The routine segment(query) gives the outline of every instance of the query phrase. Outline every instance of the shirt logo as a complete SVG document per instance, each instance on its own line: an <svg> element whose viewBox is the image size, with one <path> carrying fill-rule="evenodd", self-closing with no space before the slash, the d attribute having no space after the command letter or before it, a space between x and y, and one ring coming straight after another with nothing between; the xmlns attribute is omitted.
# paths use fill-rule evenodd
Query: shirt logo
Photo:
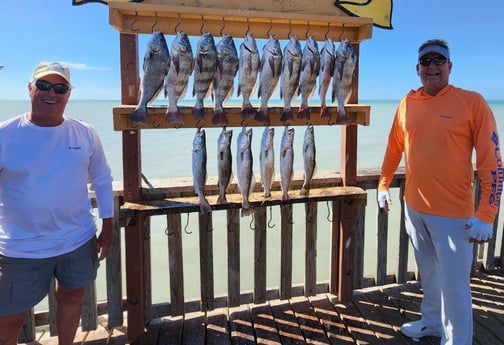
<svg viewBox="0 0 504 345"><path fill-rule="evenodd" d="M441 113L440 118L449 119L449 120L452 119L452 115L448 114L442 114Z"/></svg>
<svg viewBox="0 0 504 345"><path fill-rule="evenodd" d="M83 149L79 146L69 146L68 149L71 150L80 150Z"/></svg>

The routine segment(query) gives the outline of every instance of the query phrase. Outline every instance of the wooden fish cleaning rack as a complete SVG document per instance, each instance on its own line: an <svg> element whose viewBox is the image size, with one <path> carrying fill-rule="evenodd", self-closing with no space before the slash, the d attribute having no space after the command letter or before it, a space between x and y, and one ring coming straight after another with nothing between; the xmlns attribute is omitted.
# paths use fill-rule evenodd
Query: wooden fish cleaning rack
<svg viewBox="0 0 504 345"><path fill-rule="evenodd" d="M145 326L151 318L151 281L149 232L151 216L165 214L171 228L180 233L180 213L198 212L197 198L169 185L153 190L142 185L141 150L141 130L176 128L164 120L166 106L148 106L147 126L138 128L130 124L129 116L137 103L140 77L139 65L138 35L160 31L169 35L182 30L190 36L200 36L202 32L210 32L217 37L225 33L241 38L249 30L256 39L267 38L270 33L282 40L295 33L300 40L309 35L319 42L331 37L335 41L349 39L358 58L360 41L371 38L373 21L369 18L350 17L334 6L332 0L254 0L252 7L245 1L214 0L208 1L145 0L139 3L109 1L109 22L120 34L121 86L121 105L113 108L114 130L122 132L124 202L118 214L125 224L126 270L128 325L128 341L139 341L143 335ZM330 292L337 295L341 302L350 301L354 284L354 231L359 205L366 205L367 192L357 186L357 125L369 125L370 106L358 104L358 81L359 69L357 64L354 76L352 97L346 108L351 125L341 125L341 164L339 178L327 179L311 192L308 198L294 197L287 202L280 202L280 193L266 203L252 202L258 210L255 222L261 228L256 230L257 242L266 234L266 217L265 206L280 205L282 219L292 219L292 203L305 203L307 212L315 212L318 201L332 201L333 212ZM212 213L199 216L200 240L201 310L213 309L213 262L208 253L213 251L211 233ZM176 243L169 240L171 315L184 314L184 298L182 260L180 236L175 236ZM292 223L282 222L282 262L280 285L280 298L291 297L292 261ZM240 291L239 267L230 266L228 276L228 305L238 304ZM266 290L265 267L260 267L265 261L266 252L259 252L256 261L259 265L255 271L264 273L254 287L254 302L259 303L265 302ZM180 107L185 128L211 127L212 106L205 106L206 114L203 123L192 120L190 107ZM236 209L240 207L237 193L229 197L230 205L213 205L214 196L208 196L214 211L226 210L229 221L237 216ZM320 118L320 107L313 106L317 101L311 100L309 109L312 125L334 125L329 120ZM225 107L229 121L228 127L241 127L240 107ZM270 112L270 126L284 126L280 119L281 107L271 107ZM251 119L246 126L264 127L263 123ZM296 120L290 126L306 126L306 120ZM337 106L327 106L335 119ZM227 226L236 226L235 220ZM306 269L315 272L315 266Z"/></svg>

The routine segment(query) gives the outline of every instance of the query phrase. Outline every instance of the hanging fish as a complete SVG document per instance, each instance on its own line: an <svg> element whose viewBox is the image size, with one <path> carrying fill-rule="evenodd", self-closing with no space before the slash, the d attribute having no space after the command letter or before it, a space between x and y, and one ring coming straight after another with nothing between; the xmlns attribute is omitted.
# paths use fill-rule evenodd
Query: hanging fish
<svg viewBox="0 0 504 345"><path fill-rule="evenodd" d="M194 190L199 197L200 211L203 214L211 211L212 209L205 197L205 187L207 179L207 160L206 139L205 130L198 128L195 137L193 141L192 162L192 167Z"/></svg>
<svg viewBox="0 0 504 345"><path fill-rule="evenodd" d="M193 52L187 34L178 31L171 44L171 48L170 65L167 74L164 79L164 91L165 97L168 97L168 106L166 116L166 121L170 123L179 125L183 124L182 116L178 109L177 102L185 96L187 89L189 77L191 75L193 68Z"/></svg>
<svg viewBox="0 0 504 345"><path fill-rule="evenodd" d="M252 105L250 101L250 97L253 93L256 85L260 61L259 54L256 42L252 34L247 33L244 40L240 46L238 77L238 85L237 94L238 96L242 95L243 100L241 112L241 118L243 119L254 118L257 112Z"/></svg>
<svg viewBox="0 0 504 345"><path fill-rule="evenodd" d="M195 105L192 111L192 117L197 121L204 119L205 114L204 105L204 99L208 96L215 72L216 66L217 53L215 43L212 34L207 32L202 35L197 44L197 48L194 59L193 92L192 94L196 99Z"/></svg>
<svg viewBox="0 0 504 345"><path fill-rule="evenodd" d="M138 104L131 114L129 118L132 124L147 125L147 104L155 99L163 87L164 78L169 68L170 60L169 50L163 33L156 31L152 35L148 41L143 63L143 74L141 79L139 93L140 95Z"/></svg>
<svg viewBox="0 0 504 345"><path fill-rule="evenodd" d="M238 55L232 35L225 34L216 46L217 56L216 62L217 66L213 79L214 114L212 118L212 124L220 126L228 126L228 120L225 112L223 108L223 103L232 95L234 88L234 79L237 73L239 64Z"/></svg>
<svg viewBox="0 0 504 345"><path fill-rule="evenodd" d="M242 204L241 217L253 214L253 209L249 202L249 197L254 189L255 181L253 174L253 158L251 149L252 133L252 128L247 128L244 126L237 139L237 163L238 185L242 198Z"/></svg>
<svg viewBox="0 0 504 345"><path fill-rule="evenodd" d="M279 120L286 123L292 123L293 119L293 114L291 108L291 102L296 95L299 83L301 65L302 51L301 46L296 36L297 35L292 35L284 49L282 60L280 83L280 98L283 99L284 103L283 111Z"/></svg>
<svg viewBox="0 0 504 345"><path fill-rule="evenodd" d="M289 199L288 190L290 186L293 176L293 170L294 152L293 148L294 134L294 128L290 128L286 125L285 127L281 141L280 154L280 182L282 193L282 201Z"/></svg>
<svg viewBox="0 0 504 345"><path fill-rule="evenodd" d="M308 109L308 100L313 94L320 69L320 55L317 42L311 36L308 37L304 47L301 62L301 66L299 82L298 95L301 95L301 103L297 114L297 118L310 120L310 113Z"/></svg>
<svg viewBox="0 0 504 345"><path fill-rule="evenodd" d="M268 40L264 46L259 69L259 82L258 97L261 98L261 103L260 108L255 117L257 121L269 124L270 120L269 117L268 102L276 88L281 75L282 53L279 41L274 35L270 35Z"/></svg>
<svg viewBox="0 0 504 345"><path fill-rule="evenodd" d="M275 130L273 127L265 126L262 138L260 152L260 169L261 181L263 189L263 196L268 199L271 195L270 191L273 183L274 173L274 134Z"/></svg>
<svg viewBox="0 0 504 345"><path fill-rule="evenodd" d="M218 179L219 195L217 201L218 204L222 204L227 203L226 196L226 192L229 186L232 179L232 157L231 148L230 148L233 132L232 130L227 130L223 128L219 136L218 140L217 149L218 171Z"/></svg>
<svg viewBox="0 0 504 345"><path fill-rule="evenodd" d="M313 125L308 125L305 132L303 146L304 175L304 179L303 184L300 191L300 195L305 196L309 195L309 185L316 171L316 151L314 135L314 129Z"/></svg>
<svg viewBox="0 0 504 345"><path fill-rule="evenodd" d="M319 95L321 104L320 111L320 117L325 118L329 118L331 117L330 113L327 109L326 104L326 97L334 70L335 58L335 47L333 42L331 38L327 38L321 51L320 56L320 62L319 85Z"/></svg>
<svg viewBox="0 0 504 345"><path fill-rule="evenodd" d="M344 107L350 98L352 93L352 85L353 75L356 64L356 56L349 40L345 39L340 44L336 52L335 65L333 75L332 103L337 99L338 109L336 123L341 124L348 124L348 118Z"/></svg>

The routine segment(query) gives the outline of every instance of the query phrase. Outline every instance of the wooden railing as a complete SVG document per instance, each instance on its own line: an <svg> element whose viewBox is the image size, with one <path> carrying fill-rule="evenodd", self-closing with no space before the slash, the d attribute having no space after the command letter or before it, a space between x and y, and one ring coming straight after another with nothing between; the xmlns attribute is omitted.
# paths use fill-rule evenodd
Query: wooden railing
<svg viewBox="0 0 504 345"><path fill-rule="evenodd" d="M177 315L198 310L208 310L223 306L234 306L246 303L261 303L269 300L304 295L309 296L321 293L335 293L336 270L349 268L337 267L338 244L337 218L344 218L344 207L350 203L348 198L333 191L342 184L339 174L319 173L313 182L314 188L309 201L293 197L293 202L305 203L306 214L305 261L304 284L292 283L292 271L296 269L292 263L292 204L282 205L273 201L272 205L280 207L282 252L279 287L266 287L266 253L268 249L265 231L256 231L254 247L254 292L240 291L240 246L240 227L239 204L234 208L227 209L227 243L220 243L214 248L212 244L211 216L200 214L200 276L201 298L194 300L185 300L181 233L182 225L180 209L175 213L157 210L154 203L149 204L150 210L143 210L149 217L158 214L167 214L167 222L171 228L167 229L170 272L170 301L152 304L150 294L146 299L146 314L153 318L169 315ZM407 268L416 266L410 260L408 238L404 230L402 194L404 187L404 174L399 172L392 181L391 192L398 197L393 200L394 211L388 215L376 208L376 219L366 219L366 201L362 195L356 199L354 191L350 193L356 202L358 218L354 225L355 254L353 265L354 288L359 288L396 282L401 283L418 278L415 271ZM81 324L83 331L96 329L98 316L106 315L108 329L122 325L126 301L122 294L125 277L122 277L121 270L124 254L120 250L127 224L134 209L128 208L121 211L122 201L121 191L117 190L115 201L115 215L114 246L106 260L107 301L97 301L95 283L86 288ZM30 310L18 342L31 342L35 340L36 327L49 325L50 335L56 335L54 288L49 295L49 310L37 312ZM172 197L175 189L177 196L187 202L194 193L191 180L150 181L152 188L145 188L143 192L147 198L153 201ZM504 256L503 235L498 236L487 244L475 246L474 267L491 269L496 265L502 265ZM214 253L227 250L228 260L227 295L214 297L214 280L226 278L213 276L213 261ZM330 276L328 280L317 279L317 241L331 241L333 249L330 254ZM317 203L332 203L332 225L331 238L317 238ZM367 204L376 203L376 191L378 180L378 170L358 171L358 186L367 191ZM252 198L257 209L254 221L256 230L267 229L266 207ZM399 217L400 229L391 229L398 238L389 238L389 217ZM399 248L396 268L386 262L390 257L389 245ZM377 236L376 248L365 248L366 236ZM184 212L198 212L193 204L189 203L184 206ZM375 274L363 274L371 268L365 266L365 262L376 267ZM299 187L302 182L298 175L294 178L293 189ZM209 200L218 190L209 188ZM497 236L498 218L493 226ZM494 255L496 246L500 247L498 255ZM278 180L272 188L279 190ZM231 185L231 193L236 190L236 185ZM364 260L365 256L371 256L371 260ZM152 270L159 270L153 265Z"/></svg>

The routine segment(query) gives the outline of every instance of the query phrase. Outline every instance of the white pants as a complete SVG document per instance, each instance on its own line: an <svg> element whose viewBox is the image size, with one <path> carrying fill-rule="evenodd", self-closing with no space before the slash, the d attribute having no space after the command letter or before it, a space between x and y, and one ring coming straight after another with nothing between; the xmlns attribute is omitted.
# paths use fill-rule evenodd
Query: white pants
<svg viewBox="0 0 504 345"><path fill-rule="evenodd" d="M469 242L469 231L464 229L467 219L436 216L417 212L406 205L405 210L405 226L413 247L416 261L421 277L423 296L421 307L422 321L423 325L439 329L442 334L441 345L472 345L473 329L472 306L470 284L470 276L473 253L473 244Z"/></svg>

